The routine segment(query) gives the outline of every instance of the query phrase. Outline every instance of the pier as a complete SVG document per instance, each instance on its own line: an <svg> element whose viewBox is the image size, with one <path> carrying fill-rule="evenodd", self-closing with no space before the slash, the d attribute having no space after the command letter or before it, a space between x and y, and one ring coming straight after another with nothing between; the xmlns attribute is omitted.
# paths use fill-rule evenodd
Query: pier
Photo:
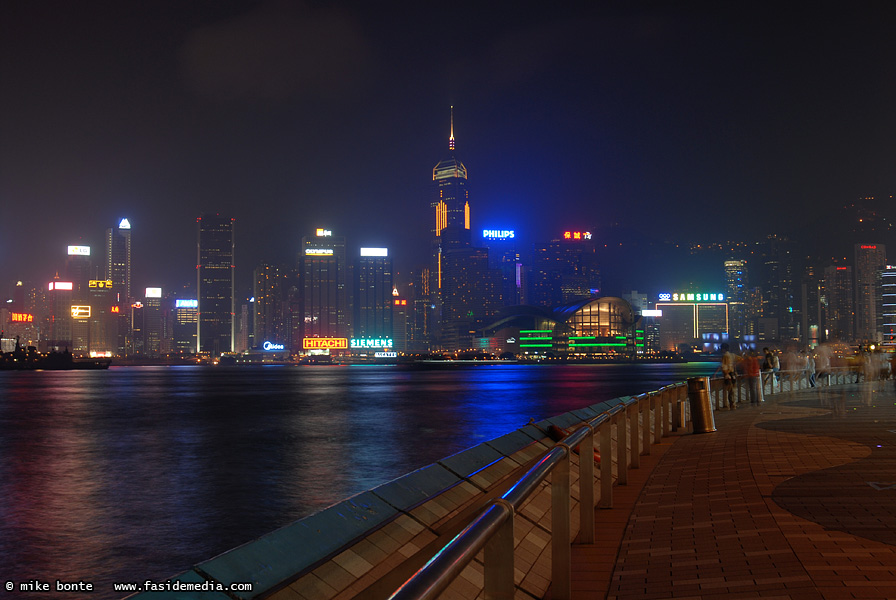
<svg viewBox="0 0 896 600"><path fill-rule="evenodd" d="M203 563L172 579L186 582L251 583L250 589L204 592L199 597L224 600L264 598L311 600L345 599L468 598L891 598L896 597L896 399L892 381L854 381L854 374L842 372L814 389L796 373L765 381L765 400L756 407L742 401L735 410L713 410L716 432L694 434L686 386L680 383L649 394L614 399L528 426L455 455L342 502ZM558 444L544 433L551 424L572 433ZM721 408L722 382L713 380L710 390L715 408ZM154 592L151 597L198 597L172 592ZM600 462L591 459L594 448L600 452Z"/></svg>

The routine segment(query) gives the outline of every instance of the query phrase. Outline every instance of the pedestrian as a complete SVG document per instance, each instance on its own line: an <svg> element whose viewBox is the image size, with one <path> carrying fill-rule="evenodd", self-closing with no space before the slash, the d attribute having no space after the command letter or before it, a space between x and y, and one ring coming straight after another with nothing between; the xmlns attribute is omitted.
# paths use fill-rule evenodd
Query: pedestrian
<svg viewBox="0 0 896 600"><path fill-rule="evenodd" d="M736 383L736 356L730 350L728 343L722 343L721 348L722 354L719 366L714 373L714 375L721 370L724 380L724 389L725 401L729 409L734 409L735 407L733 400L733 390Z"/></svg>
<svg viewBox="0 0 896 600"><path fill-rule="evenodd" d="M744 361L744 372L747 384L747 391L751 406L760 404L762 398L762 392L760 382L761 372L759 358L757 353L754 349L749 351Z"/></svg>
<svg viewBox="0 0 896 600"><path fill-rule="evenodd" d="M816 366L815 355L812 351L808 351L806 359L807 363L807 372L809 384L813 388L817 387L816 384Z"/></svg>

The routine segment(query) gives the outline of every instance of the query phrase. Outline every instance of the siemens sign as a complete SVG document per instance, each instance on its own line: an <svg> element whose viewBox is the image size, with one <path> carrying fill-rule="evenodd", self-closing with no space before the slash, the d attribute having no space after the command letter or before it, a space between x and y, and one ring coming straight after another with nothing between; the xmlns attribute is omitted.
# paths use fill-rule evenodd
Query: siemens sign
<svg viewBox="0 0 896 600"><path fill-rule="evenodd" d="M483 238L490 240L501 240L512 239L516 236L514 230L507 230L487 229L483 229Z"/></svg>
<svg viewBox="0 0 896 600"><path fill-rule="evenodd" d="M351 348L354 349L381 348L391 348L393 345L393 340L390 338L351 338Z"/></svg>

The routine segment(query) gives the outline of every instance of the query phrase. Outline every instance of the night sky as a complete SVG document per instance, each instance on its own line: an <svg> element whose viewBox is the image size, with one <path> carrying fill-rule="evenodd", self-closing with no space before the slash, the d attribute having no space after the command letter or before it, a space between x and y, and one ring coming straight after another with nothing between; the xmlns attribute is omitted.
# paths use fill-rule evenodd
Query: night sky
<svg viewBox="0 0 896 600"><path fill-rule="evenodd" d="M784 13L776 4L688 3L568 3L453 3L160 1L143 2L60 2L7 1L0 4L0 294L7 294L17 278L43 284L63 265L67 244L90 244L96 261L102 259L104 231L126 216L133 226L135 288L195 283L195 218L204 211L236 217L238 283L248 285L251 269L263 260L292 263L303 236L322 226L347 236L348 246L389 246L400 270L416 267L426 247L431 224L428 191L433 165L448 154L449 107L454 104L457 153L469 170L473 228L515 229L521 245L558 236L565 229L593 230L615 242L618 237L692 240L759 239L770 233L829 232L840 207L858 198L896 194L896 10L890 2L842 4L829 12L811 3ZM634 266L624 285L650 289Z"/></svg>

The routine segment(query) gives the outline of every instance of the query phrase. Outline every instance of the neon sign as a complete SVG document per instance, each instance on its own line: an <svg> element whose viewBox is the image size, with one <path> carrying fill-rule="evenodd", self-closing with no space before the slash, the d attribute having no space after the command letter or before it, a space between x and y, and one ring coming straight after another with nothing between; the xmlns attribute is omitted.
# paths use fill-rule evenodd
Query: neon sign
<svg viewBox="0 0 896 600"><path fill-rule="evenodd" d="M875 245L862 245L861 244L860 249L877 249L877 246Z"/></svg>
<svg viewBox="0 0 896 600"><path fill-rule="evenodd" d="M348 338L303 338L303 349L348 349Z"/></svg>
<svg viewBox="0 0 896 600"><path fill-rule="evenodd" d="M515 233L514 230L507 230L487 229L483 229L483 238L491 240L500 240L511 239L515 237Z"/></svg>
<svg viewBox="0 0 896 600"><path fill-rule="evenodd" d="M70 291L73 290L73 282L64 282L56 281L54 282L50 282L48 288L50 291L55 290L66 290Z"/></svg>
<svg viewBox="0 0 896 600"><path fill-rule="evenodd" d="M10 322L23 323L28 323L33 322L34 318L32 314L26 313L10 313Z"/></svg>
<svg viewBox="0 0 896 600"><path fill-rule="evenodd" d="M120 313L120 307L118 306L113 306L110 308L110 312L113 313Z"/></svg>
<svg viewBox="0 0 896 600"><path fill-rule="evenodd" d="M394 301L394 305L397 306L406 306L407 304L407 300L405 299L395 299Z"/></svg>
<svg viewBox="0 0 896 600"><path fill-rule="evenodd" d="M89 318L91 315L91 306L71 306L71 314L73 318Z"/></svg>
<svg viewBox="0 0 896 600"><path fill-rule="evenodd" d="M198 308L198 300L194 299L177 299L175 302L175 308Z"/></svg>
<svg viewBox="0 0 896 600"><path fill-rule="evenodd" d="M281 351L285 349L284 344L273 343L269 341L265 341L262 347L266 351Z"/></svg>
<svg viewBox="0 0 896 600"><path fill-rule="evenodd" d="M89 256L90 254L90 246L68 246L67 251L68 249L68 255L72 255Z"/></svg>
<svg viewBox="0 0 896 600"><path fill-rule="evenodd" d="M658 297L660 302L725 302L725 295L721 293L661 293Z"/></svg>
<svg viewBox="0 0 896 600"><path fill-rule="evenodd" d="M150 288L145 288L145 298L162 298L162 288L156 287Z"/></svg>
<svg viewBox="0 0 896 600"><path fill-rule="evenodd" d="M397 356L397 352L375 352L374 356L376 357L374 358L396 358Z"/></svg>
<svg viewBox="0 0 896 600"><path fill-rule="evenodd" d="M354 349L379 348L390 348L393 346L393 342L392 338L351 338L351 348Z"/></svg>
<svg viewBox="0 0 896 600"><path fill-rule="evenodd" d="M88 288L98 288L102 289L107 288L111 288L113 284L111 280L88 280Z"/></svg>
<svg viewBox="0 0 896 600"><path fill-rule="evenodd" d="M586 232L574 231L565 231L563 234L563 239L568 240L588 240L592 239L592 233L587 231Z"/></svg>
<svg viewBox="0 0 896 600"><path fill-rule="evenodd" d="M305 248L305 255L334 255L334 250L330 248Z"/></svg>
<svg viewBox="0 0 896 600"><path fill-rule="evenodd" d="M325 237L332 236L332 232L329 230L321 228L317 228L316 231L316 236L319 237Z"/></svg>
<svg viewBox="0 0 896 600"><path fill-rule="evenodd" d="M372 257L388 257L388 248L360 248L360 256L365 257L365 256Z"/></svg>
<svg viewBox="0 0 896 600"><path fill-rule="evenodd" d="M129 229L132 227L131 226L128 219L124 218L120 221L119 225L119 229Z"/></svg>

